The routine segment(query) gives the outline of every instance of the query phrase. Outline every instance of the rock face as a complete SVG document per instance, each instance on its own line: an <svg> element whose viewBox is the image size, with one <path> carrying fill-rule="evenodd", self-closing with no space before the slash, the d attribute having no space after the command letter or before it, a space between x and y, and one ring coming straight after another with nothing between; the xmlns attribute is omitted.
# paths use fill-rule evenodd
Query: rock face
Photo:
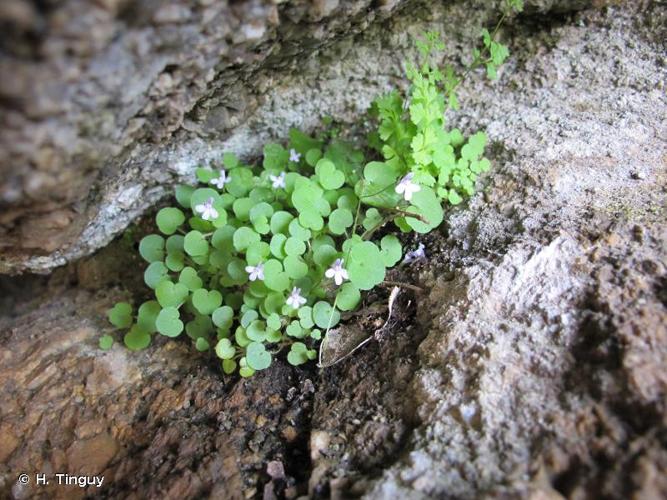
<svg viewBox="0 0 667 500"><path fill-rule="evenodd" d="M139 354L117 346L105 353L96 348L98 336L110 330L102 315L120 296L140 298L141 291L133 246L123 239L46 277L28 276L0 279L0 453L0 498L69 498L98 494L110 498L274 498L279 495L342 498L666 498L667 494L667 231L665 219L667 144L664 43L667 14L659 2L622 3L571 14L582 2L531 2L526 16L514 21L504 33L514 56L497 84L472 80L462 96L463 111L452 118L463 128L487 127L495 166L478 195L450 213L440 230L424 238L428 260L394 271L391 280L415 284L424 291L401 290L391 319L374 340L330 369L294 369L280 362L250 380L224 379L216 363L178 340L161 339ZM250 154L271 134L283 135L292 123L315 124L319 112L352 118L374 94L400 78L400 61L409 50L408 35L444 25L453 49L462 49L476 26L490 15L484 2L424 6L420 3L380 2L363 11L359 2L317 2L310 4L234 4L151 10L150 22L122 2L96 2L97 7L123 13L127 31L158 30L157 14L168 20L164 33L183 33L193 12L234 7L240 20L255 5L258 13L278 10L280 22L256 37L288 30L283 23L287 12L303 12L291 29L307 24L314 39L336 38L334 27L365 32L326 44L300 42L321 66L317 80L288 75L299 50L283 40L278 51L282 75L254 101L241 93L244 110L229 111L229 97L270 75L268 45L259 44L257 66L242 61L233 71L259 77L230 83L216 69L208 82L183 62L172 68L170 92L125 97L152 109L127 115L111 112L110 125L92 130L100 143L122 145L84 168L61 150L57 154L81 180L97 187L78 213L86 238L70 233L42 258L12 243L4 249L8 269L45 269L98 248L164 192L157 184L187 175L196 160L214 158L226 147ZM103 474L106 482L101 490L17 482L20 472ZM39 199L3 196L11 218L5 242L29 227L39 236L39 227L25 223ZM348 324L370 335L384 323L387 293L369 294L365 312ZM79 123L70 117L96 114L78 100L68 114L48 123ZM19 169L2 182L23 192L30 178ZM150 123L128 132L114 121L139 117ZM242 118L223 127L214 122L217 109ZM188 102L180 120L164 111L180 99ZM52 200L43 213L57 213L74 199ZM2 15L21 15L20 2L8 2ZM25 161L38 150L2 150ZM345 17L336 14L355 7L361 9ZM222 37L232 53L235 41ZM64 176L50 179L70 186Z"/></svg>
<svg viewBox="0 0 667 500"><path fill-rule="evenodd" d="M0 10L0 68L0 120L0 272L44 272L101 248L138 216L167 194L174 183L191 180L195 165L219 160L226 149L247 157L259 154L266 139L285 136L290 126L312 128L326 115L353 121L393 78L401 75L401 55L410 44L405 33L392 28L393 18L401 26L406 13L410 19L437 17L444 7L417 0L315 0L181 1L75 0L35 3L24 0L6 0ZM496 15L498 2L480 2L464 9L473 12L475 22L451 23L446 30L456 39L477 32L481 21ZM565 10L590 4L581 0L539 0L527 2L530 12L543 12L553 8ZM372 54L385 48L385 58L380 62ZM449 11L465 20L461 6ZM361 37L363 49L355 47Z"/></svg>

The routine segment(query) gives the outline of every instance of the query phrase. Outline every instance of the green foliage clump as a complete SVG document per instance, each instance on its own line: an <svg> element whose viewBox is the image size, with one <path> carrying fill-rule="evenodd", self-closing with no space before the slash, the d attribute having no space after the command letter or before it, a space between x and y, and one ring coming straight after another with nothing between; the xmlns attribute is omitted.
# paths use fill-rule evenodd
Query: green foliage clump
<svg viewBox="0 0 667 500"><path fill-rule="evenodd" d="M159 233L142 238L138 251L147 264L143 278L155 297L140 306L135 316L131 304L117 303L108 313L111 324L125 331L124 343L132 351L146 348L154 335L191 337L197 351L214 353L221 361L223 371L248 377L269 367L277 354L285 348L288 362L296 366L317 358L317 345L327 331L338 324L342 312L355 310L365 292L384 282L386 271L403 258L402 242L393 234L376 237L378 229L392 222L402 232L428 233L443 221L443 204L457 205L474 193L477 176L491 167L483 155L487 137L480 131L467 138L458 130L445 127L445 110L458 107L456 89L467 73L484 64L490 77L496 77L496 68L508 55L507 49L495 41L496 28L492 34L485 30L482 35L483 49L474 51L474 60L461 77L449 65L442 71L432 62L435 52L444 49L436 34L430 33L418 45L422 60L406 69L411 85L407 96L395 91L376 100L371 111L379 120L378 132L369 138L370 149L362 150L330 134L329 139L314 138L292 129L288 144L266 144L261 166L248 165L229 152L215 168L197 168L198 186L179 186L175 193L178 206L160 209L155 219ZM113 337L107 334L100 339L101 349L112 348ZM520 0L507 0L505 14L522 6Z"/></svg>

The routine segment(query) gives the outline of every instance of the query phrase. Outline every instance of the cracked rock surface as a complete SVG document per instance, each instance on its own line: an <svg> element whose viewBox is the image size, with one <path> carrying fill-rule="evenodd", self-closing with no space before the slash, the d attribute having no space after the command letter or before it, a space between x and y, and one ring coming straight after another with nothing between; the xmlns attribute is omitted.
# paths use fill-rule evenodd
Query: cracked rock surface
<svg viewBox="0 0 667 500"><path fill-rule="evenodd" d="M444 30L455 40L477 35L480 23L495 17L498 1L459 2L452 5L419 0L246 0L242 1L172 0L72 0L35 3L28 0L5 0L0 9L0 59L0 127L0 273L45 272L100 249L169 192L174 183L192 181L196 165L220 160L223 151L233 151L249 159L258 155L267 139L285 137L290 126L313 128L327 115L347 121L356 120L373 98L401 75L401 60L411 44L407 33L417 34L418 21L442 17L443 10L452 15ZM527 11L536 13L577 8L591 4L582 0L530 0Z"/></svg>
<svg viewBox="0 0 667 500"><path fill-rule="evenodd" d="M0 498L76 498L96 494L109 498L357 498L549 498L666 498L667 492L667 228L665 213L667 183L666 11L661 2L613 2L576 12L571 9L592 6L579 2L532 2L526 15L513 21L503 34L514 54L497 84L472 79L461 96L463 110L450 118L465 130L487 129L494 166L470 202L449 211L441 229L425 237L403 241L409 250L424 242L428 260L393 270L391 280L416 285L424 291L401 290L385 329L387 289L368 294L360 314L350 319L346 328L375 339L330 369L292 368L282 360L248 381L222 377L215 362L181 340L160 339L138 354L116 345L106 353L97 348L98 337L110 330L103 313L118 299L143 294L132 237L119 239L95 253L44 276L0 277L0 481ZM454 2L402 10L400 2L384 2L388 18L368 27L352 44L333 43L317 87L287 77L228 137L189 136L181 129L173 134L172 167L195 150L243 144L252 150L269 136L282 137L292 122L288 104L322 92L322 110L330 104L336 117L357 115L330 92L345 80L361 107L381 88L400 81L400 60L409 48L408 35L443 24L452 48L459 51L489 11ZM104 474L106 483L101 490L20 485L18 472L58 472ZM146 199L114 214L121 222L79 255L98 247L149 205ZM323 21L352 2L312 2ZM117 175L108 194L126 181L111 167L90 175ZM140 141L133 146L158 156L168 149ZM136 162L132 173L141 193L147 189ZM377 77L346 79L361 68ZM51 255L36 267L45 270L56 262ZM163 14L169 20L185 14L176 9ZM187 176L188 166L168 177Z"/></svg>

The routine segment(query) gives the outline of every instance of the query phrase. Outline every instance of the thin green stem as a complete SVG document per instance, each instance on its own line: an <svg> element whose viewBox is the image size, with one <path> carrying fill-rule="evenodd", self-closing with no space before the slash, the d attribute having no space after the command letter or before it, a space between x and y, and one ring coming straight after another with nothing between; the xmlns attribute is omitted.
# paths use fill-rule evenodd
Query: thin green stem
<svg viewBox="0 0 667 500"><path fill-rule="evenodd" d="M467 68L463 75L458 79L456 83L452 88L447 91L450 95L460 84L464 82L467 77L471 72L482 64L489 61L487 60L482 60L488 51L488 47L485 46L473 61ZM507 15L506 13L503 13L500 19L496 25L490 37L491 41L495 41L495 38L499 30Z"/></svg>
<svg viewBox="0 0 667 500"><path fill-rule="evenodd" d="M401 209L397 208L390 208L386 210L390 210L404 217L410 217L418 220L425 224L430 224L428 220L423 217L422 215L411 212L405 211Z"/></svg>
<svg viewBox="0 0 667 500"><path fill-rule="evenodd" d="M379 229L387 223L391 221L396 218L396 214L390 214L392 215L385 216L380 222L370 229L364 232L361 236L362 240L367 240Z"/></svg>

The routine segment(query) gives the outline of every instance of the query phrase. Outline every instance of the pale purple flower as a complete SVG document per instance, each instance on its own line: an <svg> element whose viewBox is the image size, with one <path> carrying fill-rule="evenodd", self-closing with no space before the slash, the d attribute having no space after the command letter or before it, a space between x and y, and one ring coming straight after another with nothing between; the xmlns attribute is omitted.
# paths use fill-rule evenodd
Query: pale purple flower
<svg viewBox="0 0 667 500"><path fill-rule="evenodd" d="M294 148L290 149L290 156L289 161L292 162L299 162L301 157L301 154L296 151Z"/></svg>
<svg viewBox="0 0 667 500"><path fill-rule="evenodd" d="M213 206L214 200L211 196L205 203L196 205L195 208L195 212L200 213L203 220L214 220L218 218L219 214L217 210Z"/></svg>
<svg viewBox="0 0 667 500"><path fill-rule="evenodd" d="M414 178L414 173L411 172L404 176L398 184L395 189L396 193L402 194L406 201L411 201L413 194L421 190L421 187L417 184L412 182L413 176Z"/></svg>
<svg viewBox="0 0 667 500"><path fill-rule="evenodd" d="M333 265L324 273L327 278L333 278L337 286L340 286L343 282L345 280L349 279L347 270L343 268L344 259L336 259Z"/></svg>
<svg viewBox="0 0 667 500"><path fill-rule="evenodd" d="M223 189L225 185L231 181L231 177L228 177L225 170L223 168L220 172L219 177L214 179L211 179L210 183L214 185L219 189Z"/></svg>
<svg viewBox="0 0 667 500"><path fill-rule="evenodd" d="M301 289L296 287L295 286L286 301L286 304L289 305L294 309L298 309L308 301L300 295Z"/></svg>
<svg viewBox="0 0 667 500"><path fill-rule="evenodd" d="M407 252L403 260L403 263L410 263L416 261L426 260L426 256L424 250L425 248L423 243L419 243L417 250Z"/></svg>
<svg viewBox="0 0 667 500"><path fill-rule="evenodd" d="M245 270L249 275L249 280L252 281L260 280L264 280L264 266L261 262L255 266L245 266Z"/></svg>
<svg viewBox="0 0 667 500"><path fill-rule="evenodd" d="M285 182L285 172L281 172L280 175L276 176L272 175L269 175L269 177L272 182L272 187L275 189L279 188L283 188L284 189L286 187Z"/></svg>

